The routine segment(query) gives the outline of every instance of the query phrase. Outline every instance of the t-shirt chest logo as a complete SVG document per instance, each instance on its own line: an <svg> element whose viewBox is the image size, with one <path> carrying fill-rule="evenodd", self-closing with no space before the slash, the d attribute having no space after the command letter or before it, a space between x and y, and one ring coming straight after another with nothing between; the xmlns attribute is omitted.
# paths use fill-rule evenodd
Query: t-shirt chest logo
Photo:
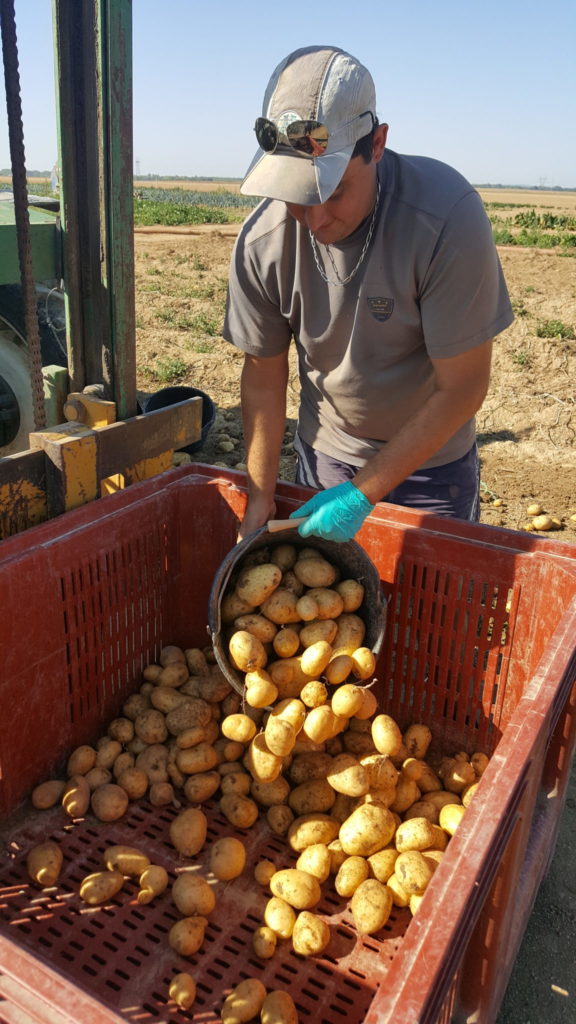
<svg viewBox="0 0 576 1024"><path fill-rule="evenodd" d="M372 315L377 321L382 322L387 321L392 314L394 307L394 299L388 297L377 296L373 297L367 297L367 302L369 310Z"/></svg>

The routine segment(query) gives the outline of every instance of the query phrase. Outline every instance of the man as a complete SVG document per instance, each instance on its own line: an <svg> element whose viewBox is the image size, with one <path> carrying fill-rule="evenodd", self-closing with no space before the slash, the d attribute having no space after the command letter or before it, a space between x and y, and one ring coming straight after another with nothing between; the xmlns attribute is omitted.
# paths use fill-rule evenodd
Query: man
<svg viewBox="0 0 576 1024"><path fill-rule="evenodd" d="M487 217L478 193L455 170L433 159L402 156L386 149L388 125L377 123L374 85L369 71L353 57L337 48L313 45L290 54L273 72L255 128L259 147L240 192L266 197L244 223L232 256L224 337L245 353L241 387L249 497L239 536L247 535L275 515L274 496L285 423L289 347L293 337L298 353L301 395L296 439L297 483L322 489L293 515L307 517L298 532L342 541L352 538L376 503L382 500L474 520L479 514L479 471L473 418L488 391L492 338L512 323L513 316Z"/></svg>

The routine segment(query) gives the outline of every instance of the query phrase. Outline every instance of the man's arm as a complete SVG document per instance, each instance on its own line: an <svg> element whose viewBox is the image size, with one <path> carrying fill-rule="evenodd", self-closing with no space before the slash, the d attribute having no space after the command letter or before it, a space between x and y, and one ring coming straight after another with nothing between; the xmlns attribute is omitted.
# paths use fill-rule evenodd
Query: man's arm
<svg viewBox="0 0 576 1024"><path fill-rule="evenodd" d="M421 466L441 448L458 429L478 411L486 395L489 386L492 344L490 340L462 354L449 358L433 360L435 379L434 391L419 411L412 415L398 432L355 476L353 483L373 505Z"/></svg>
<svg viewBox="0 0 576 1024"><path fill-rule="evenodd" d="M278 477L280 452L286 426L286 393L288 378L288 351L277 356L260 358L246 354L241 377L241 397L248 483L248 506L238 535L241 539L262 525L275 514L274 496Z"/></svg>

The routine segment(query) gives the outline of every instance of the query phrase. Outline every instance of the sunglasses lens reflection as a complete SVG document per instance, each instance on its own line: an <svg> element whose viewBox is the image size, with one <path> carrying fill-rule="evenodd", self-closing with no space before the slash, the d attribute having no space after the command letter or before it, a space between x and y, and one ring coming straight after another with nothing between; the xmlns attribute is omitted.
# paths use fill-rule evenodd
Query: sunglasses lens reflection
<svg viewBox="0 0 576 1024"><path fill-rule="evenodd" d="M294 121L287 126L285 133L280 133L276 125L271 121L265 118L257 118L255 126L255 131L258 143L263 150L268 153L273 152L279 144L287 144L296 151L310 156L319 156L324 153L328 145L329 133L326 127L317 121Z"/></svg>

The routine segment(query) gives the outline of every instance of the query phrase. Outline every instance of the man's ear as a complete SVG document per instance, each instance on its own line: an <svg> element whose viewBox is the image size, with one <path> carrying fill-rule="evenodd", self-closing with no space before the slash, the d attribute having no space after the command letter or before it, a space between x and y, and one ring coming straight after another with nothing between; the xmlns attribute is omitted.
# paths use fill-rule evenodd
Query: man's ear
<svg viewBox="0 0 576 1024"><path fill-rule="evenodd" d="M379 161L383 155L386 144L389 125L385 123L379 125L375 128L373 140L373 157L375 162Z"/></svg>

